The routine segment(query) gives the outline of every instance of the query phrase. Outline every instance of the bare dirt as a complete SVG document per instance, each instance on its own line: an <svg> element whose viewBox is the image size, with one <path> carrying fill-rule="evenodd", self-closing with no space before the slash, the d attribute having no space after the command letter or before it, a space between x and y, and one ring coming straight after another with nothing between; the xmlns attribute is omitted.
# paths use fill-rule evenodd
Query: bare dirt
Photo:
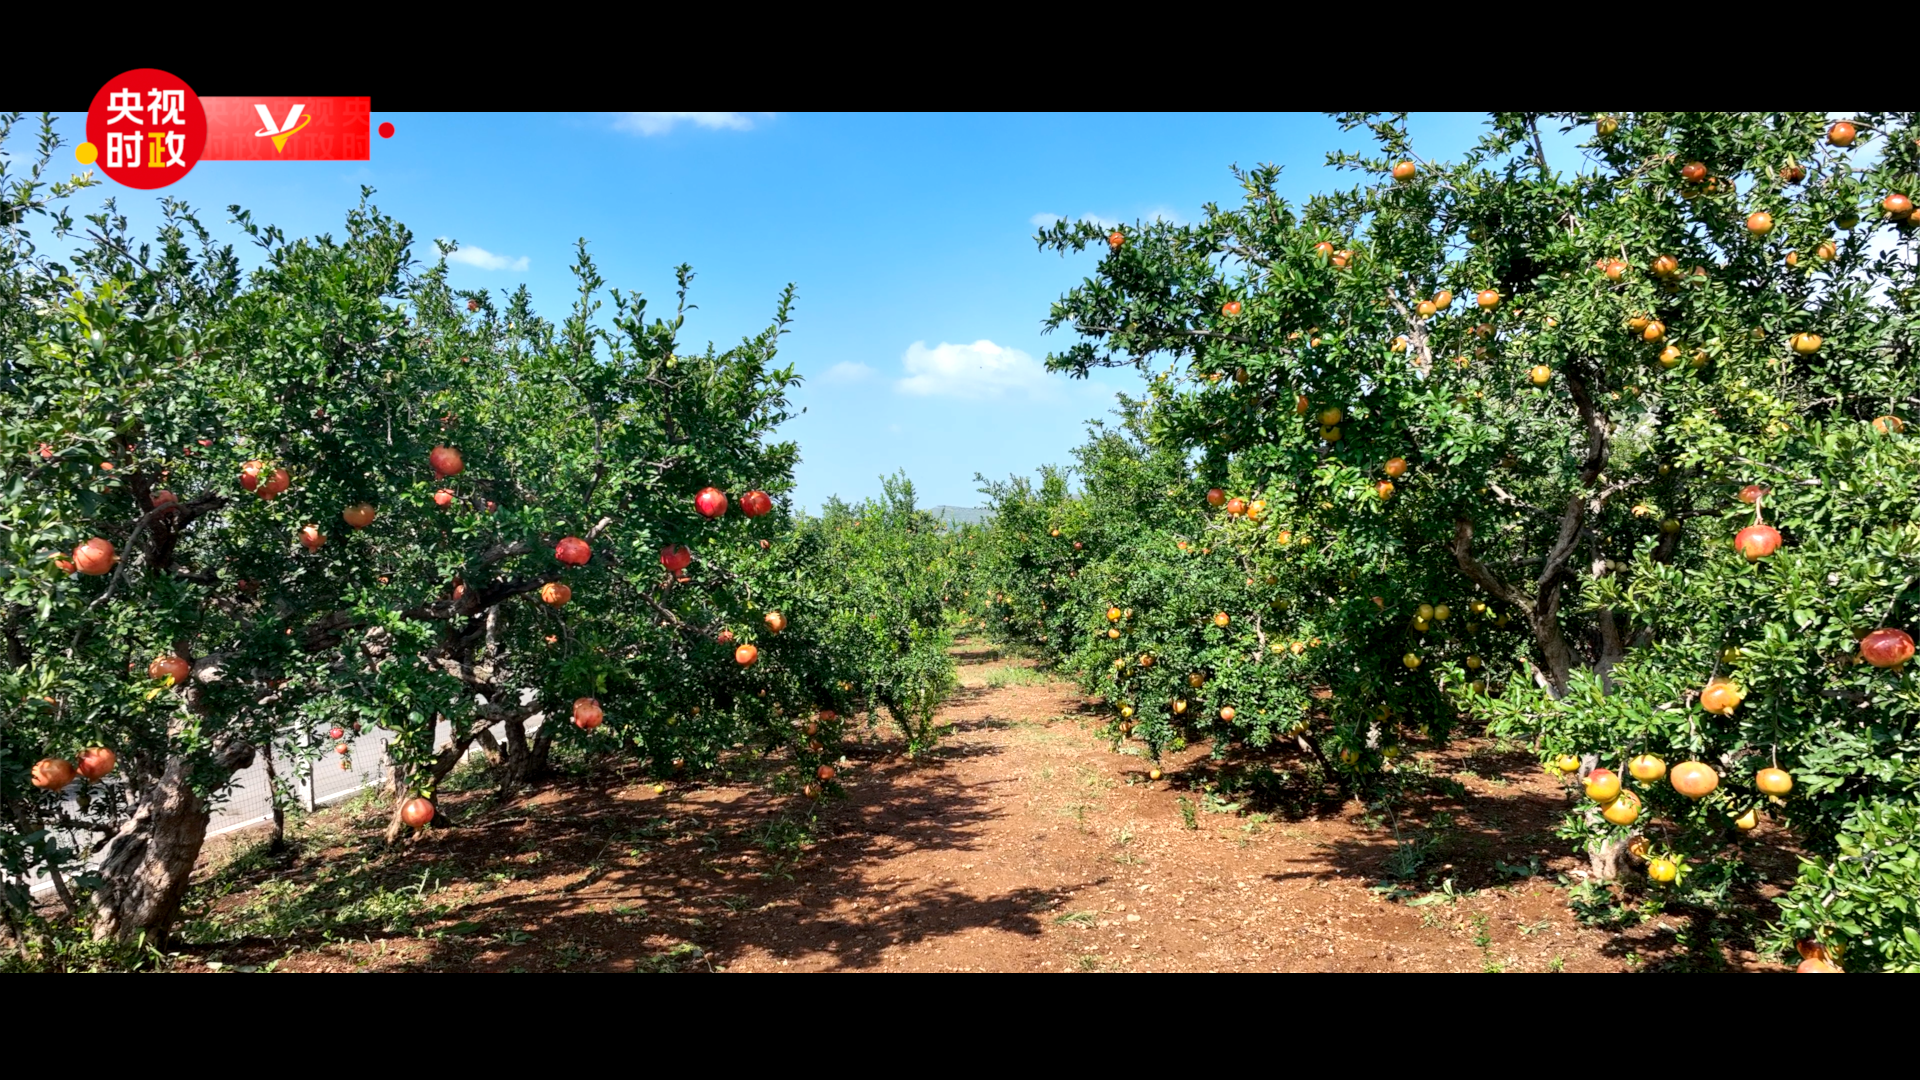
<svg viewBox="0 0 1920 1080"><path fill-rule="evenodd" d="M1427 786L1386 819L1329 788L1306 783L1307 755L1287 752L1239 767L1296 774L1282 800L1227 809L1207 747L1192 747L1162 763L1163 780L1148 779L1149 761L1097 737L1101 717L1072 690L981 644L958 649L963 685L942 716L953 729L936 752L913 761L882 731L845 746L842 796L815 801L739 774L668 782L605 770L563 779L504 804L482 790L441 800L458 826L411 839L394 852L379 847L380 807L340 807L298 823L293 854L267 855L257 833L233 833L209 845L177 969L515 971L1616 971L1682 967L1785 970L1738 946L1702 948L1700 927L1674 914L1604 929L1581 924L1568 905L1583 866L1552 833L1572 796L1526 752L1474 737L1413 753Z"/></svg>

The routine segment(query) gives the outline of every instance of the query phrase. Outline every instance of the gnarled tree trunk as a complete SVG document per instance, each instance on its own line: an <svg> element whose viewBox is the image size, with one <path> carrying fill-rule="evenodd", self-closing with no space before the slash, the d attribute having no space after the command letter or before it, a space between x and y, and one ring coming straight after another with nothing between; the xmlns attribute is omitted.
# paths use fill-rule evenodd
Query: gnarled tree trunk
<svg viewBox="0 0 1920 1080"><path fill-rule="evenodd" d="M191 787L194 762L182 756L169 756L161 774L143 790L128 820L108 843L99 872L104 884L92 895L94 938L127 941L143 937L149 945L164 945L183 900L192 871L205 840L212 809ZM215 760L230 773L251 764L253 748L242 743L228 748Z"/></svg>

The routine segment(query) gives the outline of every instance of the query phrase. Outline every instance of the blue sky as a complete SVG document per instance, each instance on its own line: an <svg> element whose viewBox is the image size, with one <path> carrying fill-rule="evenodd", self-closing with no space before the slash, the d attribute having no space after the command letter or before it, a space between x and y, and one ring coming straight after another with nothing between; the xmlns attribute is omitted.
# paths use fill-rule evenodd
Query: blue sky
<svg viewBox="0 0 1920 1080"><path fill-rule="evenodd" d="M855 499L879 492L879 476L904 467L925 504L977 505L975 472L998 478L1067 459L1089 419L1108 414L1115 390L1138 388L1131 372L1109 372L1090 384L1043 372L1043 356L1069 342L1040 332L1049 304L1093 269L1097 254L1063 258L1038 251L1032 239L1038 214L1128 222L1157 215L1196 221L1205 202L1238 203L1230 164L1280 163L1290 198L1352 181L1324 168L1326 151L1363 142L1314 114L872 115L727 113L529 114L384 114L374 101L373 123L393 122L394 138L374 138L369 163L200 162L185 180L155 194L106 184L83 194L83 205L113 195L137 227L150 234L161 194L185 199L230 237L224 207L237 202L294 236L339 230L363 183L377 189L376 203L412 228L425 254L436 236L464 245L452 272L456 286L506 291L527 283L544 315L562 316L574 293L568 267L575 238L585 237L608 284L645 293L656 310L672 301L672 267L687 261L697 272L684 346L728 345L764 326L785 283L798 285L797 317L782 352L807 380L794 399L807 410L782 430L801 445L796 504L815 509L829 494ZM1420 116L1411 125L1424 156L1452 156L1478 136L1477 116ZM84 139L84 114L57 118L69 147Z"/></svg>

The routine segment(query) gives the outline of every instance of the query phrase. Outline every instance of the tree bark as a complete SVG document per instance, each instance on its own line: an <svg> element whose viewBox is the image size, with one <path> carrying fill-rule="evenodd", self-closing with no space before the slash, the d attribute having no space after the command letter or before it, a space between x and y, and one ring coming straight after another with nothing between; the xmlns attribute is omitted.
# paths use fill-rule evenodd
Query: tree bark
<svg viewBox="0 0 1920 1080"><path fill-rule="evenodd" d="M277 854L286 851L284 801L275 766L270 743L262 747L262 754L268 781L272 827L270 851Z"/></svg>
<svg viewBox="0 0 1920 1080"><path fill-rule="evenodd" d="M553 731L552 726L544 722L530 742L524 726L528 717L509 717L505 723L506 743L506 766L501 777L501 790L506 791L535 782L547 773Z"/></svg>
<svg viewBox="0 0 1920 1080"><path fill-rule="evenodd" d="M1591 849L1589 853L1589 871L1591 879L1596 881L1609 882L1618 878L1620 874L1622 859L1632 838L1628 835L1604 841Z"/></svg>
<svg viewBox="0 0 1920 1080"><path fill-rule="evenodd" d="M103 884L92 896L94 939L129 941L142 938L155 947L164 946L185 894L192 871L205 840L211 809L190 785L196 764L185 756L168 756L162 773L143 791L127 821L109 842L99 871ZM216 756L215 763L230 773L251 764L254 751L249 744L233 744Z"/></svg>

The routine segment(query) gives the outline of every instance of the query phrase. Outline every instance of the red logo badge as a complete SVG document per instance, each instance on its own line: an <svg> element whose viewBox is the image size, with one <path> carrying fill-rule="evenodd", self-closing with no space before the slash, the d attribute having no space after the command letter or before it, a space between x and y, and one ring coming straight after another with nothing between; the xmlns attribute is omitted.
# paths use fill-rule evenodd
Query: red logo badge
<svg viewBox="0 0 1920 1080"><path fill-rule="evenodd" d="M135 69L109 80L96 95L88 111L86 125L87 145L80 148L81 164L97 164L108 177L124 185L141 189L158 189L183 178L201 158L209 131L201 99L180 79L159 69Z"/></svg>

